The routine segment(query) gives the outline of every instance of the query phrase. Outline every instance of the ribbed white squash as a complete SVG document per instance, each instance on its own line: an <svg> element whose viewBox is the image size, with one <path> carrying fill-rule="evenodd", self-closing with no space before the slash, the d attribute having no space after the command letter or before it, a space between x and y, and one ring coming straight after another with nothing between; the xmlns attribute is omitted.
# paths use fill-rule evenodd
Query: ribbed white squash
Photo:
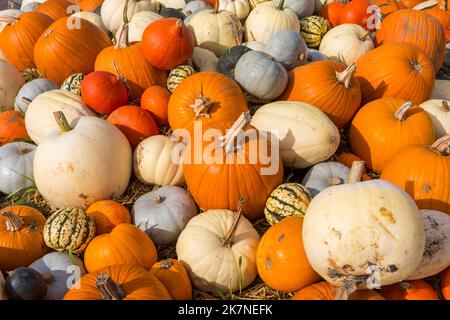
<svg viewBox="0 0 450 320"><path fill-rule="evenodd" d="M435 275L447 268L450 264L450 216L447 214L439 211L431 210L419 210L424 223L426 239L425 249L423 257L421 262L417 269L408 278L408 280L421 279Z"/></svg>
<svg viewBox="0 0 450 320"><path fill-rule="evenodd" d="M163 18L163 17L156 13L149 11L142 11L135 14L131 19L129 26L128 36L130 42L141 42L143 34L148 25L157 20Z"/></svg>
<svg viewBox="0 0 450 320"><path fill-rule="evenodd" d="M63 111L69 123L73 120L81 116L95 116L95 113L88 108L84 103L81 97L65 90L53 90L42 93L38 96L29 104L25 117L25 123L27 131L31 139L37 144L38 144L51 132L59 128L58 127L54 119L53 112L58 111Z"/></svg>
<svg viewBox="0 0 450 320"><path fill-rule="evenodd" d="M238 17L238 19L243 20L249 15L250 10L250 6L248 0L219 0L219 11L228 11L232 13Z"/></svg>
<svg viewBox="0 0 450 320"><path fill-rule="evenodd" d="M81 11L73 14L72 13L72 17L78 17L82 19L84 19L92 23L98 27L100 29L107 34L109 34L109 30L106 27L103 22L101 16L93 12L92 12Z"/></svg>
<svg viewBox="0 0 450 320"><path fill-rule="evenodd" d="M58 86L51 80L43 78L39 78L31 81L25 84L19 91L15 99L14 110L21 111L25 113L30 103L39 95L44 92L53 90L58 89Z"/></svg>
<svg viewBox="0 0 450 320"><path fill-rule="evenodd" d="M14 109L14 104L15 98L21 88L25 83L22 75L16 67L8 62L4 60L0 59L0 107L7 109Z"/></svg>
<svg viewBox="0 0 450 320"><path fill-rule="evenodd" d="M103 23L108 30L115 33L123 22L123 13L126 1L127 0L105 0L102 5L101 10L101 16ZM137 13L143 11L153 11L153 6L149 0L129 0L127 14L128 22Z"/></svg>
<svg viewBox="0 0 450 320"><path fill-rule="evenodd" d="M302 181L302 185L308 188L309 191L313 197L315 196L323 190L332 185L344 184L347 180L350 170L348 167L340 163L336 162L329 161L329 162L318 163L309 169Z"/></svg>
<svg viewBox="0 0 450 320"><path fill-rule="evenodd" d="M436 138L439 138L445 135L450 134L450 101L448 100L433 99L424 102L419 106L424 109L430 117L436 132Z"/></svg>
<svg viewBox="0 0 450 320"><path fill-rule="evenodd" d="M339 132L337 128L329 118L320 110L312 105L303 102L279 101L264 105L258 109L251 120L251 124L260 130L268 131L275 135L279 140L280 151L284 165L297 168L306 168L323 161L332 156L339 146L340 138Z"/></svg>

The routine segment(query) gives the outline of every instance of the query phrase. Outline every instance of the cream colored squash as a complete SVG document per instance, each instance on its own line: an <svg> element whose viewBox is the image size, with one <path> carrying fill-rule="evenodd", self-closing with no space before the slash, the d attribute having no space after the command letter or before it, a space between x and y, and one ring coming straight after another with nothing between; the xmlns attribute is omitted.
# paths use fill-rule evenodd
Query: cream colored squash
<svg viewBox="0 0 450 320"><path fill-rule="evenodd" d="M338 162L329 161L329 162L318 163L309 169L302 181L302 185L306 187L313 197L320 193L323 190L330 186L335 185L343 184L347 181L350 170L348 167Z"/></svg>
<svg viewBox="0 0 450 320"><path fill-rule="evenodd" d="M28 4L34 2L42 3L46 1L47 0L23 0L21 4L21 9L22 9Z"/></svg>
<svg viewBox="0 0 450 320"><path fill-rule="evenodd" d="M115 33L123 22L123 13L125 5L127 0L105 0L102 5L101 10L101 17L103 22L107 29ZM143 11L153 11L153 6L149 0L129 0L127 15L128 21L137 13Z"/></svg>
<svg viewBox="0 0 450 320"><path fill-rule="evenodd" d="M133 166L135 174L142 183L153 184L161 186L178 185L182 186L185 183L183 174L182 157L183 146L182 144L171 139L170 137L162 135L156 135L143 140L135 149L133 157Z"/></svg>
<svg viewBox="0 0 450 320"><path fill-rule="evenodd" d="M121 196L125 191L128 185L132 170L132 151L127 139L120 130L105 120L97 117L83 116L70 123L61 124L61 128L53 131L42 141L36 149L33 167L34 176L37 187L42 196L55 208L69 207L85 208L96 201Z"/></svg>
<svg viewBox="0 0 450 320"><path fill-rule="evenodd" d="M425 251L421 262L417 269L408 278L408 280L421 279L435 275L447 268L450 264L450 215L439 211L431 210L419 210L424 223L426 238Z"/></svg>
<svg viewBox="0 0 450 320"><path fill-rule="evenodd" d="M23 13L19 10L15 9L8 9L6 10L1 10L0 13L0 18L2 17L6 17L10 16L15 17L21 17L19 16ZM0 33L8 23L6 21L4 22L0 22Z"/></svg>
<svg viewBox="0 0 450 320"><path fill-rule="evenodd" d="M269 1L271 0L247 0L249 1L250 9L252 10L258 5L265 2Z"/></svg>
<svg viewBox="0 0 450 320"><path fill-rule="evenodd" d="M325 34L320 44L319 51L323 54L330 58L338 59L344 62L349 66L366 53L374 48L373 42L370 36L370 32L356 24L342 24L333 28Z"/></svg>
<svg viewBox="0 0 450 320"><path fill-rule="evenodd" d="M433 99L424 102L419 106L424 109L430 117L432 121L436 134L436 138L440 138L445 135L450 134L450 100Z"/></svg>
<svg viewBox="0 0 450 320"><path fill-rule="evenodd" d="M288 29L296 31L300 31L300 25L299 20L295 12L291 9L282 7L284 3L282 1L278 7L271 1L260 4L253 11L251 11L245 23L245 37L246 41L258 41L267 44L271 37L279 31Z"/></svg>
<svg viewBox="0 0 450 320"><path fill-rule="evenodd" d="M318 273L327 281L336 286L347 286L349 290L354 284L358 289L372 288L399 282L409 277L418 266L423 256L425 244L425 237L424 226L417 207L412 198L404 191L390 182L377 179L359 183L364 161L354 162L347 184L328 187L313 198L306 212L302 231L305 250L309 261L314 270Z"/></svg>
<svg viewBox="0 0 450 320"><path fill-rule="evenodd" d="M253 50L266 52L266 45L263 43L256 41L251 41L243 44L243 45L248 47L249 48Z"/></svg>
<svg viewBox="0 0 450 320"><path fill-rule="evenodd" d="M163 18L163 17L158 14L154 12L148 11L141 11L134 15L131 19L129 26L128 36L130 42L141 42L143 34L148 25L157 20Z"/></svg>
<svg viewBox="0 0 450 320"><path fill-rule="evenodd" d="M191 219L179 237L176 246L176 252L179 260L188 270L193 285L201 290L215 293L220 292L226 294L240 290L239 279L242 279L242 288L245 288L253 282L257 275L256 258L256 252L260 237L250 222L241 213L236 213L229 210L218 209L208 211L200 214ZM238 259L242 259L240 268ZM234 223L235 227L234 234L232 231Z"/></svg>
<svg viewBox="0 0 450 320"><path fill-rule="evenodd" d="M199 47L195 47L193 52L192 61L195 68L199 71L213 71L217 72L218 68L218 57L212 52L206 49Z"/></svg>
<svg viewBox="0 0 450 320"><path fill-rule="evenodd" d="M234 14L238 17L238 19L242 20L246 19L249 14L250 10L250 6L248 0L219 0L219 11L228 11Z"/></svg>
<svg viewBox="0 0 450 320"><path fill-rule="evenodd" d="M167 8L182 9L186 4L185 0L152 0L152 4L154 2L159 2L162 4Z"/></svg>
<svg viewBox="0 0 450 320"><path fill-rule="evenodd" d="M9 109L13 109L14 107L15 98L21 88L25 83L22 75L16 67L8 62L4 60L0 60L0 108Z"/></svg>
<svg viewBox="0 0 450 320"><path fill-rule="evenodd" d="M0 273L0 300L7 300L7 298L5 290L5 280L3 275L1 271Z"/></svg>
<svg viewBox="0 0 450 320"><path fill-rule="evenodd" d="M75 94L65 90L51 90L43 93L37 96L28 106L25 116L25 123L27 131L31 139L38 145L49 133L59 128L58 127L54 119L53 112L58 111L63 111L69 123L81 116L95 116L95 113L88 108L84 103L81 97Z"/></svg>
<svg viewBox="0 0 450 320"><path fill-rule="evenodd" d="M101 16L97 14L92 12L81 11L73 14L72 13L72 17L78 17L82 19L84 19L92 23L107 34L109 34L109 30L107 29L103 23Z"/></svg>
<svg viewBox="0 0 450 320"><path fill-rule="evenodd" d="M227 49L241 43L242 37L242 26L238 18L233 14L227 11L217 12L217 13L213 10L204 10L195 14L189 22L189 26L194 36L197 46L210 50L218 57L222 55Z"/></svg>
<svg viewBox="0 0 450 320"><path fill-rule="evenodd" d="M281 101L266 104L258 109L251 120L251 124L260 130L268 131L275 135L279 141L279 146L282 159L285 166L300 168L306 168L323 161L332 156L339 146L340 138L339 132L337 128L329 118L320 110L312 105L303 102Z"/></svg>

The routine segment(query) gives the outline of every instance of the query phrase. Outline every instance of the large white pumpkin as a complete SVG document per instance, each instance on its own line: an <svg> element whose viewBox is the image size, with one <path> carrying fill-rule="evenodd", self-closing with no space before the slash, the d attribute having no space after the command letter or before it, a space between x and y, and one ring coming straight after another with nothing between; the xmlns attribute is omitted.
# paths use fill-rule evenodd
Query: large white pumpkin
<svg viewBox="0 0 450 320"><path fill-rule="evenodd" d="M105 0L102 5L101 10L101 16L103 23L108 30L115 33L123 22L123 14L126 0ZM149 0L129 0L127 14L128 22L137 13L143 11L153 11L153 6Z"/></svg>
<svg viewBox="0 0 450 320"><path fill-rule="evenodd" d="M37 147L34 160L33 169L36 185L41 194L55 208L68 207L77 207L84 208L96 201L111 198L122 195L128 185L132 169L132 151L127 139L120 130L105 120L100 118L88 116L82 116L73 121L65 132L60 128L51 132Z"/></svg>
<svg viewBox="0 0 450 320"><path fill-rule="evenodd" d="M6 194L10 194L26 187L29 187L33 185L33 160L36 146L32 144L23 142L11 142L0 147L0 192Z"/></svg>
<svg viewBox="0 0 450 320"><path fill-rule="evenodd" d="M128 37L130 42L141 42L143 34L148 25L157 20L163 18L163 17L158 14L154 12L148 11L142 11L135 14L131 19L129 24Z"/></svg>
<svg viewBox="0 0 450 320"><path fill-rule="evenodd" d="M0 107L8 109L13 109L15 99L20 89L25 83L23 76L15 66L4 60L0 59Z"/></svg>
<svg viewBox="0 0 450 320"><path fill-rule="evenodd" d="M450 133L450 106L449 108L450 100L433 99L424 102L419 106L425 110L430 117L432 121L436 134L436 138L440 138Z"/></svg>
<svg viewBox="0 0 450 320"><path fill-rule="evenodd" d="M109 34L109 31L104 24L102 20L101 16L93 12L81 11L76 13L72 14L72 17L77 17L81 19L87 20L95 25L100 29L107 34Z"/></svg>
<svg viewBox="0 0 450 320"><path fill-rule="evenodd" d="M162 135L157 135L144 139L136 148L133 157L133 168L135 174L141 182L149 184L155 184L161 186L178 185L182 185L185 183L183 173L182 156L183 144L172 140L170 137Z"/></svg>
<svg viewBox="0 0 450 320"><path fill-rule="evenodd" d="M375 47L370 36L370 32L366 30L362 27L356 24L342 24L333 28L325 34L320 44L319 51L329 58L335 58L345 62L348 66L355 62L359 58Z"/></svg>
<svg viewBox="0 0 450 320"><path fill-rule="evenodd" d="M234 234L230 232L238 214L228 210L217 209L208 211L198 215L191 219L179 237L176 246L176 251L178 258L188 270L193 285L203 291L229 293L240 289L239 280L242 279L242 289L251 284L257 275L256 258L256 252L260 237L252 225L244 216L240 216ZM230 233L231 237L226 238ZM238 264L241 258L241 265Z"/></svg>
<svg viewBox="0 0 450 320"><path fill-rule="evenodd" d="M58 111L63 111L69 123L73 120L81 116L95 116L95 113L88 108L84 103L81 97L68 91L59 89L57 90L47 91L39 95L29 104L25 117L25 123L27 131L31 139L37 144L38 144L51 132L59 128L55 121L53 112Z"/></svg>
<svg viewBox="0 0 450 320"><path fill-rule="evenodd" d="M435 275L447 268L450 264L450 216L447 214L439 211L431 210L419 210L424 223L426 239L425 250L422 260L418 267L408 278L408 280L421 279Z"/></svg>
<svg viewBox="0 0 450 320"><path fill-rule="evenodd" d="M31 81L25 84L19 91L15 99L14 109L21 112L25 113L30 103L39 95L44 92L53 90L58 89L58 86L51 80L43 78L39 78Z"/></svg>
<svg viewBox="0 0 450 320"><path fill-rule="evenodd" d="M343 287L354 284L360 289L371 287L377 287L402 281L410 276L418 266L423 256L425 244L425 235L423 223L416 205L413 200L406 192L389 182L377 179L369 181L352 183L328 187L312 199L305 216L302 233L305 250L309 261L314 270L331 284ZM349 176L349 182L356 181Z"/></svg>
<svg viewBox="0 0 450 320"><path fill-rule="evenodd" d="M251 120L251 124L261 131L268 131L278 137L281 156L283 160L284 165L297 168L306 168L323 161L332 156L339 146L340 138L339 131L332 121L320 110L312 105L303 102L283 101L279 101L264 105L258 109Z"/></svg>
<svg viewBox="0 0 450 320"><path fill-rule="evenodd" d="M281 6L277 6L271 1L258 4L256 8L251 11L245 23L245 37L246 41L258 41L267 44L271 37L279 31L287 29L297 31L301 30L299 20L295 12L289 8L284 8Z"/></svg>
<svg viewBox="0 0 450 320"><path fill-rule="evenodd" d="M250 6L248 0L219 0L219 11L228 11L232 13L238 17L238 19L243 20L249 15L250 10Z"/></svg>
<svg viewBox="0 0 450 320"><path fill-rule="evenodd" d="M340 163L336 162L329 161L329 162L318 163L309 169L302 181L302 185L304 185L309 190L310 194L314 197L329 186L342 184L346 183L350 170L348 167Z"/></svg>
<svg viewBox="0 0 450 320"><path fill-rule="evenodd" d="M187 224L198 212L196 203L185 189L175 186L167 186L145 194L136 200L132 210L132 217L133 223L149 235L155 244L160 245L166 245L175 244L180 234Z"/></svg>
<svg viewBox="0 0 450 320"><path fill-rule="evenodd" d="M275 5L280 5L282 1L283 3L284 1L284 7L292 9L297 15L300 18L307 17L313 15L313 14L315 10L315 0L273 0L273 1Z"/></svg>

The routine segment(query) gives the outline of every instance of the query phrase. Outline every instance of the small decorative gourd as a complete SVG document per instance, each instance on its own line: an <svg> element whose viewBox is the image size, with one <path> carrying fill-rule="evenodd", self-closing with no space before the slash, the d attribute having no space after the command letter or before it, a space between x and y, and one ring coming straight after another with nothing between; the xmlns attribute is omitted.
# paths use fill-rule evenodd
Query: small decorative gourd
<svg viewBox="0 0 450 320"><path fill-rule="evenodd" d="M80 73L75 73L63 81L60 88L61 90L65 90L73 93L77 95L81 96L81 85L84 78L84 74Z"/></svg>
<svg viewBox="0 0 450 320"><path fill-rule="evenodd" d="M170 72L168 77L167 80L167 87L170 92L173 92L182 81L195 73L195 70L189 65L180 65L175 68Z"/></svg>
<svg viewBox="0 0 450 320"><path fill-rule="evenodd" d="M313 197L314 197L329 186L338 185L346 183L350 170L348 167L338 162L333 162L329 161L329 162L318 163L309 169L302 181L302 183L309 191Z"/></svg>

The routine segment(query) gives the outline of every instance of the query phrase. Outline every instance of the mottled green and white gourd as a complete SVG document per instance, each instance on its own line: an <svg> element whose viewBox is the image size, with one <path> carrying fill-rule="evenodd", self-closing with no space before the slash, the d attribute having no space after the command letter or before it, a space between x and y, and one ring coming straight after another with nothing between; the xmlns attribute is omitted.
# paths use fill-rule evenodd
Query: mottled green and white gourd
<svg viewBox="0 0 450 320"><path fill-rule="evenodd" d="M330 29L330 25L328 21L324 18L319 16L308 16L310 17L300 18L300 33L307 44L308 48L318 48L320 45L322 39L328 31Z"/></svg>
<svg viewBox="0 0 450 320"><path fill-rule="evenodd" d="M167 87L170 92L173 92L176 88L183 80L192 75L196 72L195 71L190 65L180 65L172 70L169 75L167 81Z"/></svg>
<svg viewBox="0 0 450 320"><path fill-rule="evenodd" d="M74 74L73 74L63 81L60 88L61 90L65 90L81 96L81 85L84 78L84 75L81 73L76 73Z"/></svg>

